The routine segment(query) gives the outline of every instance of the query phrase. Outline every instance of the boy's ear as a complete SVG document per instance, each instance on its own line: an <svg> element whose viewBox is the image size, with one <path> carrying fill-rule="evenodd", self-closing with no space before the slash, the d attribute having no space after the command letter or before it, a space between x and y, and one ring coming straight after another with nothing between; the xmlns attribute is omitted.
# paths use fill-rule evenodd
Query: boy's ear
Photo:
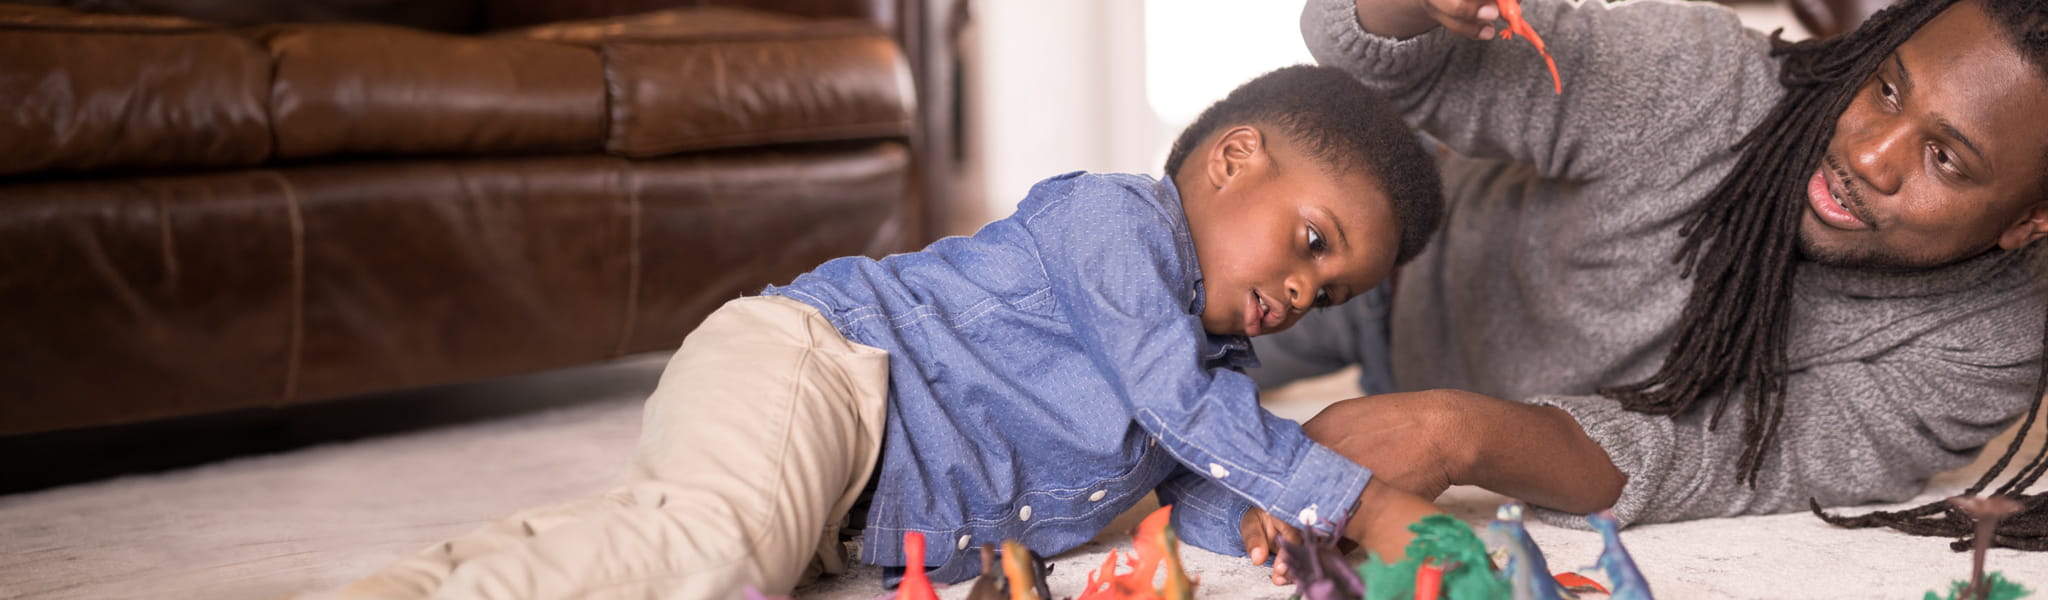
<svg viewBox="0 0 2048 600"><path fill-rule="evenodd" d="M1212 188L1220 188L1266 159L1263 145L1264 139L1261 131L1252 126L1242 125L1225 130L1218 138L1207 154L1205 174Z"/></svg>
<svg viewBox="0 0 2048 600"><path fill-rule="evenodd" d="M2022 248L2044 237L2048 237L2048 201L2036 203L2024 212L2017 221L2002 233L1998 241L2000 247L2008 251Z"/></svg>

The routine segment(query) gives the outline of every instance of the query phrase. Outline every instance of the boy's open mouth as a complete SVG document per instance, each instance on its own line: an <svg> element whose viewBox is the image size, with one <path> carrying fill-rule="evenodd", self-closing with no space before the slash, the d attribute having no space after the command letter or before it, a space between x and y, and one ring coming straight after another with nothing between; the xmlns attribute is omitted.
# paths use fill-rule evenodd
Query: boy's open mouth
<svg viewBox="0 0 2048 600"><path fill-rule="evenodd" d="M1264 333L1266 329L1265 324L1271 311L1269 305L1262 294L1254 289L1250 291L1248 307L1245 319L1245 333L1249 336L1256 336Z"/></svg>
<svg viewBox="0 0 2048 600"><path fill-rule="evenodd" d="M1251 290L1245 321L1245 335L1250 336L1256 336L1276 330L1285 320L1286 313L1273 310L1273 305L1257 289Z"/></svg>

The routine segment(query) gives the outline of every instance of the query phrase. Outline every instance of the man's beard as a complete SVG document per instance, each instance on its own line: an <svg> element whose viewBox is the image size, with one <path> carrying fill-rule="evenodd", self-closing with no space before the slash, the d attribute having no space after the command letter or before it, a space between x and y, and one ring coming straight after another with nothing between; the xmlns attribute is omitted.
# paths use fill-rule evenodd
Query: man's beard
<svg viewBox="0 0 2048 600"><path fill-rule="evenodd" d="M1988 249L1964 253L1960 256L1946 257L1909 257L1877 251L1846 251L1820 248L1804 235L1798 235L1796 243L1800 258L1822 265L1840 268L1904 273L1939 269L1977 257L1998 249L1995 244Z"/></svg>

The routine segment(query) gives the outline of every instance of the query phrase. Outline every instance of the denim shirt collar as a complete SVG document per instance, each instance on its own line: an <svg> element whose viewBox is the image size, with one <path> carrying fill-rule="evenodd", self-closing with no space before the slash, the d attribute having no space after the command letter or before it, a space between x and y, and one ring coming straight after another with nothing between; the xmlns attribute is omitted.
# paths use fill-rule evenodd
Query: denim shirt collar
<svg viewBox="0 0 2048 600"><path fill-rule="evenodd" d="M1206 301L1203 275L1192 238L1190 223L1186 219L1185 207L1176 185L1170 175L1159 179L1163 192L1159 197L1174 208L1170 213L1176 217L1175 242L1181 249L1181 254L1190 258L1183 265L1186 280L1192 282L1188 312L1199 317L1202 313ZM1205 367L1241 370L1260 366L1249 336L1208 334L1206 338L1201 359Z"/></svg>

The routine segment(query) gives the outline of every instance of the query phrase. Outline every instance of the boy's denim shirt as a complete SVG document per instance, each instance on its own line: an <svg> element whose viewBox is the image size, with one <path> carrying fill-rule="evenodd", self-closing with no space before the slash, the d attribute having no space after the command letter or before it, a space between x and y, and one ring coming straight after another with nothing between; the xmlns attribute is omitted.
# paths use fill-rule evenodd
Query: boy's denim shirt
<svg viewBox="0 0 2048 600"><path fill-rule="evenodd" d="M954 583L979 572L978 545L1016 539L1048 557L1083 543L1157 487L1183 540L1221 554L1243 554L1238 522L1249 504L1318 528L1349 515L1371 472L1307 438L1299 425L1260 408L1256 387L1240 368L1255 364L1248 338L1207 335L1200 322L1202 280L1184 212L1172 183L1140 175L1072 173L1037 183L1012 216L989 224L970 237L944 238L922 251L877 259L839 258L763 294L784 295L816 307L849 339L890 353L890 391L879 477L862 544L861 560L887 566L903 566L903 533L923 532L932 578Z"/></svg>

